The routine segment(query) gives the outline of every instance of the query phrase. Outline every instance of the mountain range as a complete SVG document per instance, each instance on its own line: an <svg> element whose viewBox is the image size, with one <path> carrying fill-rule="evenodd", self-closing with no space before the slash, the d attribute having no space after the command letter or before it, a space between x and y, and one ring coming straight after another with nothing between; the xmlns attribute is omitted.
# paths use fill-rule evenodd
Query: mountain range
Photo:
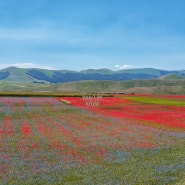
<svg viewBox="0 0 185 185"><path fill-rule="evenodd" d="M120 81L124 81L140 79L184 79L185 77L185 70L177 70L172 71L150 68L128 69L116 71L113 71L109 69L89 69L80 71L64 70L56 70L38 69L34 68L30 69L19 68L15 67L10 67L0 70L0 79L1 81L21 83L29 83L52 84L56 84L60 83L77 81L96 80L103 80Z"/></svg>
<svg viewBox="0 0 185 185"><path fill-rule="evenodd" d="M16 94L20 94L26 92L31 92L51 94L75 93L79 94L88 93L139 93L162 94L185 94L185 70L171 71L155 69L151 68L133 69L129 69L117 71L112 71L108 69L89 69L81 71L59 70L33 69L27 69L12 67L10 67L0 70L0 95L7 94L7 92L12 92Z"/></svg>

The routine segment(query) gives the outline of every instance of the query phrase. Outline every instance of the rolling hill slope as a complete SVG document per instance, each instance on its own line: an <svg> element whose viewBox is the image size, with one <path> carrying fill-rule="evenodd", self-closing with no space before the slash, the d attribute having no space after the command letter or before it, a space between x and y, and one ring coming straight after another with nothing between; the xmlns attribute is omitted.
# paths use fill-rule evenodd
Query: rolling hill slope
<svg viewBox="0 0 185 185"><path fill-rule="evenodd" d="M45 92L74 93L127 93L140 93L163 94L185 94L185 79L176 80L160 79L154 79L150 80L141 80L119 81L95 81L93 80L73 82L69 82L58 84L53 84L23 83L5 82L1 81L0 84L0 92L12 92L14 91L19 92L23 91L28 92Z"/></svg>
<svg viewBox="0 0 185 185"><path fill-rule="evenodd" d="M178 74L170 74L163 76L158 79L164 79L173 80L180 79L184 79L184 77Z"/></svg>

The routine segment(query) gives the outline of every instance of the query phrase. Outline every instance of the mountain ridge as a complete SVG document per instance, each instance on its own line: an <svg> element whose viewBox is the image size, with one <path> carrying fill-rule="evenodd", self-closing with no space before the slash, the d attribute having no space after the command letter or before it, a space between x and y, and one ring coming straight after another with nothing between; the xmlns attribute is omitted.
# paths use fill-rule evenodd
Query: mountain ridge
<svg viewBox="0 0 185 185"><path fill-rule="evenodd" d="M46 69L32 68L24 69L26 68L9 67L8 68L2 69L0 71L0 81L4 81L22 83L32 83L51 84L55 84L67 82L93 80L104 80L123 81L139 79L157 79L163 76L172 74L177 75L181 78L185 78L185 71L183 70L179 70L173 71L163 70L152 68L147 68L127 69L114 71L106 68L96 69L88 69L79 71L67 70L52 70ZM174 76L175 79L178 76ZM171 77L173 80L173 76Z"/></svg>

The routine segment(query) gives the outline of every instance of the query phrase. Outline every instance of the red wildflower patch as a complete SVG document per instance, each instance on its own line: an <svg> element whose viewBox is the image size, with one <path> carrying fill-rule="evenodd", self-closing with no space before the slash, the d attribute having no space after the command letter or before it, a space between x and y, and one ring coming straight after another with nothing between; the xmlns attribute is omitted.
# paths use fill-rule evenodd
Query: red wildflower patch
<svg viewBox="0 0 185 185"><path fill-rule="evenodd" d="M21 129L22 134L25 136L29 136L31 132L30 126L26 123L24 123Z"/></svg>
<svg viewBox="0 0 185 185"><path fill-rule="evenodd" d="M115 97L108 98L104 97L101 101L100 105L101 106L93 107L86 106L84 100L81 98L64 98L69 101L75 106L86 109L90 110L98 114L106 115L106 116L132 120L137 122L144 123L144 122L154 126L162 126L174 128L185 129L185 107L175 106L159 105L147 104L143 105L142 103L132 102L131 100L127 100L123 98ZM157 97L156 95L138 95L140 96ZM165 96L160 95L159 97L162 98L167 98L172 97L170 96ZM178 98L183 97L185 96L172 96L173 99L174 98Z"/></svg>
<svg viewBox="0 0 185 185"><path fill-rule="evenodd" d="M5 133L4 129L0 129L0 139Z"/></svg>

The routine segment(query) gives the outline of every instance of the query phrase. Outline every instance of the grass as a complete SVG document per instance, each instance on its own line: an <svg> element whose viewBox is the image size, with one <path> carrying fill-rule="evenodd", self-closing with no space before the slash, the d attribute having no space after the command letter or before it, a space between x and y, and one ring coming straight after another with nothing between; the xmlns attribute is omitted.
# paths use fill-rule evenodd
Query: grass
<svg viewBox="0 0 185 185"><path fill-rule="evenodd" d="M142 103L153 104L163 105L176 106L185 106L185 101L182 101L182 98L181 100L171 99L164 98L152 97L136 96L124 96L124 99L126 99Z"/></svg>

